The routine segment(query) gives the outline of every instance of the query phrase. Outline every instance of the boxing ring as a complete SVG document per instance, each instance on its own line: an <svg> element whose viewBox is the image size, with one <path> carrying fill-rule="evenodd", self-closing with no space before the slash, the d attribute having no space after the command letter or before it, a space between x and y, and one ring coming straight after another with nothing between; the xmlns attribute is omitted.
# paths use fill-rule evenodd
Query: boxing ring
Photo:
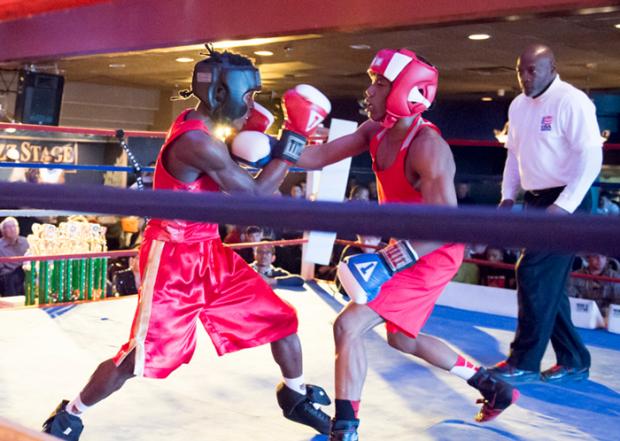
<svg viewBox="0 0 620 441"><path fill-rule="evenodd" d="M0 204L22 207L183 218L240 224L252 213L254 224L281 227L465 241L480 239L504 246L522 245L558 249L591 249L608 253L620 247L618 219L589 216L553 217L538 213L505 213L490 209L450 209L438 207L376 206L361 204L203 194L182 194L163 191L145 192L87 186L64 186L0 183ZM461 380L387 347L381 326L366 336L369 370L361 412L360 436L366 439L454 439L466 436L479 440L612 440L620 407L620 381L615 374L620 356L620 336L602 331L578 330L594 357L589 381L565 385L531 384L519 386L523 397L496 421L482 425L472 421L477 409L471 388ZM91 408L85 418L84 440L178 440L195 439L318 440L322 437L281 417L274 399L274 388L279 376L267 345L218 358L204 333L199 333L199 345L192 362L164 381L137 379L127 383L123 390ZM135 295L119 299L39 308L15 308L0 310L0 382L0 415L28 428L38 428L60 396L74 396L100 361L111 356L125 339L136 303ZM277 290L298 309L306 379L333 391L333 342L331 325L342 304L324 285L310 282L301 290ZM504 358L516 326L515 319L437 306L424 331L442 338L477 363L488 366ZM548 353L542 364L554 364L553 355Z"/></svg>
<svg viewBox="0 0 620 441"><path fill-rule="evenodd" d="M369 370L361 411L360 436L365 439L450 440L466 437L478 440L616 440L617 419L620 414L620 381L615 373L620 355L620 336L600 331L579 330L593 357L590 379L585 382L564 385L532 384L520 386L521 399L494 422L483 424L473 422L475 395L469 386L456 377L393 350L384 343L385 331L380 327L366 336ZM274 388L279 376L267 345L218 358L205 333L200 332L197 350L191 363L182 367L165 381L133 379L122 390L90 409L85 417L84 440L127 440L178 441L190 439L237 440L320 440L326 438L282 418L274 398ZM2 353L0 366L0 416L36 430L60 396L76 394L99 362L113 354L128 332L137 297L127 296L119 299L38 309L30 308L0 310L0 346ZM342 304L322 285L311 282L302 289L276 291L297 308L300 320L299 334L303 344L306 378L333 391L333 344L331 324ZM426 331L442 338L476 362L488 365L500 360L507 350L515 327L514 319L437 306L426 327ZM542 363L551 364L554 356L549 352Z"/></svg>

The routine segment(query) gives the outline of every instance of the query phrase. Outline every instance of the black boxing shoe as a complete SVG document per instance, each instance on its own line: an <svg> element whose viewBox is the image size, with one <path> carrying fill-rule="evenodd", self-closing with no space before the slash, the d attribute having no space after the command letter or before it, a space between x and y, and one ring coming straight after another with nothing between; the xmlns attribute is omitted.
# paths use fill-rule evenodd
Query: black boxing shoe
<svg viewBox="0 0 620 441"><path fill-rule="evenodd" d="M288 387L283 382L277 385L276 394L278 403L283 412L284 417L292 421L309 426L313 428L322 434L329 434L330 428L330 417L320 409L317 409L313 404L329 404L331 401L323 389L314 385L306 385L308 393L304 395L293 390Z"/></svg>
<svg viewBox="0 0 620 441"><path fill-rule="evenodd" d="M349 420L332 419L329 437L329 441L358 441L359 439L357 429L359 426L359 419Z"/></svg>
<svg viewBox="0 0 620 441"><path fill-rule="evenodd" d="M477 404L482 404L482 407L475 417L476 422L486 422L494 419L498 416L512 404L516 402L520 395L519 391L507 382L496 376L489 371L481 367L474 376L467 381L469 385L477 389L482 394L483 398L476 401Z"/></svg>
<svg viewBox="0 0 620 441"><path fill-rule="evenodd" d="M50 434L62 440L78 441L83 428L83 424L81 420L78 416L72 415L65 410L69 402L68 400L63 400L49 417L43 424L43 432Z"/></svg>
<svg viewBox="0 0 620 441"><path fill-rule="evenodd" d="M581 368L574 368L556 364L552 367L542 372L541 377L542 381L553 383L560 383L570 381L579 381L587 379L589 376L589 367Z"/></svg>
<svg viewBox="0 0 620 441"><path fill-rule="evenodd" d="M496 376L512 384L521 383L527 383L536 381L540 379L540 373L536 371L531 371L517 368L506 361L502 361L487 370Z"/></svg>

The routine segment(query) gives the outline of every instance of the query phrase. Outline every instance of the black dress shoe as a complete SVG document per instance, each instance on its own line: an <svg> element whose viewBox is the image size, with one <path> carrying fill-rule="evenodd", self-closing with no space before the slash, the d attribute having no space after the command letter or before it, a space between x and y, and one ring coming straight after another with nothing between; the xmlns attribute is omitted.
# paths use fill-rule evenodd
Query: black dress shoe
<svg viewBox="0 0 620 441"><path fill-rule="evenodd" d="M487 370L502 379L512 384L517 383L527 383L537 381L540 376L540 372L519 369L511 365L506 361L503 361L498 363L493 367Z"/></svg>
<svg viewBox="0 0 620 441"><path fill-rule="evenodd" d="M557 364L541 373L541 379L546 382L554 383L558 383L570 381L579 381L587 379L589 376L589 367L580 368L569 367Z"/></svg>

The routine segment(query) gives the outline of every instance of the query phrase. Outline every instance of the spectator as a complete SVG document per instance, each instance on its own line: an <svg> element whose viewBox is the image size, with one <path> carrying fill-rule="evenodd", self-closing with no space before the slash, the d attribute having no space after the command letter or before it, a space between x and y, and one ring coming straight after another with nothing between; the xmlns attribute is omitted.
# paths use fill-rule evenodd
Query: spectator
<svg viewBox="0 0 620 441"><path fill-rule="evenodd" d="M368 188L362 185L356 185L351 188L349 196L349 200L352 200L368 202L370 199L369 191Z"/></svg>
<svg viewBox="0 0 620 441"><path fill-rule="evenodd" d="M369 191L369 199L376 202L378 199L377 189L377 185L375 180L370 180L372 181L369 181L367 186Z"/></svg>
<svg viewBox="0 0 620 441"><path fill-rule="evenodd" d="M129 257L129 267L125 269L116 272L113 276L114 293L121 296L137 294L141 281L139 269L139 255Z"/></svg>
<svg viewBox="0 0 620 441"><path fill-rule="evenodd" d="M499 268L491 266L482 265L480 269L480 284L486 286L502 288L514 289L516 285L514 274L514 270ZM487 246L484 255L484 259L491 263L506 263L504 250L502 248Z"/></svg>
<svg viewBox="0 0 620 441"><path fill-rule="evenodd" d="M592 279L580 278L573 277L569 279L568 290L570 296L572 297L595 300L604 317L606 315L610 304L620 304L620 283L609 282ZM617 265L615 269L613 263L618 264L616 260L601 254L594 253L586 255L587 266L575 272L581 274L620 278L620 274Z"/></svg>
<svg viewBox="0 0 620 441"><path fill-rule="evenodd" d="M257 226L248 226L243 229L240 238L241 243L254 242L260 242L263 238L263 232L261 228ZM253 248L244 248L235 250L247 263L251 264L254 260L254 253Z"/></svg>
<svg viewBox="0 0 620 441"><path fill-rule="evenodd" d="M276 257L275 248L273 245L265 245L254 248L254 260L251 265L253 269L257 271L270 286L283 288L298 287L303 286L304 282L303 278L298 275L293 275L287 271L281 268L273 266Z"/></svg>
<svg viewBox="0 0 620 441"><path fill-rule="evenodd" d="M24 256L29 248L26 238L19 235L20 229L16 218L12 217L6 217L0 224L0 230L2 233L2 238L0 238L0 257ZM22 263L0 263L0 296L8 296L25 295L24 283L25 277L22 267Z"/></svg>
<svg viewBox="0 0 620 441"><path fill-rule="evenodd" d="M223 243L229 244L240 243L241 241L241 234L244 227L236 225L232 225L228 224L229 225L225 225L225 230L222 236L223 240L222 238Z"/></svg>
<svg viewBox="0 0 620 441"><path fill-rule="evenodd" d="M463 262L460 267L457 273L452 280L456 282L471 284L479 284L480 278L480 270L477 264L469 262ZM464 255L464 259L473 258L473 247L470 245L466 245Z"/></svg>
<svg viewBox="0 0 620 441"><path fill-rule="evenodd" d="M470 195L470 185L464 182L456 183L456 190L457 200L458 206L467 205L471 205L476 204L474 200Z"/></svg>
<svg viewBox="0 0 620 441"><path fill-rule="evenodd" d="M598 214L605 215L620 215L620 207L615 203L611 199L609 194L605 193L602 193L599 198L598 211L597 209Z"/></svg>
<svg viewBox="0 0 620 441"><path fill-rule="evenodd" d="M305 198L302 188L300 185L293 185L290 190L290 196L293 198L301 198L301 199Z"/></svg>

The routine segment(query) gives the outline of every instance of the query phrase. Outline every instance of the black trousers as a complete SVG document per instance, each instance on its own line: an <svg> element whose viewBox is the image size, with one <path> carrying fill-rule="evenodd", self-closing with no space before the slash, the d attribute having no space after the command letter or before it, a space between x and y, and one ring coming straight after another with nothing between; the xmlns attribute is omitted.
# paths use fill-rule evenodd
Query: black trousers
<svg viewBox="0 0 620 441"><path fill-rule="evenodd" d="M591 360L589 352L583 343L572 322L570 306L566 288L567 281L574 257L574 254L561 254L543 251L524 250L516 266L518 306L518 324L515 337L512 343L508 363L520 369L535 371L539 371L541 361L550 339L556 355L557 363L565 366L581 368L590 366ZM564 187L560 187L525 193L524 204L526 209L543 209L554 203ZM589 192L578 211L590 211L592 204L592 198Z"/></svg>
<svg viewBox="0 0 620 441"><path fill-rule="evenodd" d="M24 285L25 277L24 271L20 268L16 268L13 272L6 274L0 276L0 297L9 296L25 295L25 289Z"/></svg>

